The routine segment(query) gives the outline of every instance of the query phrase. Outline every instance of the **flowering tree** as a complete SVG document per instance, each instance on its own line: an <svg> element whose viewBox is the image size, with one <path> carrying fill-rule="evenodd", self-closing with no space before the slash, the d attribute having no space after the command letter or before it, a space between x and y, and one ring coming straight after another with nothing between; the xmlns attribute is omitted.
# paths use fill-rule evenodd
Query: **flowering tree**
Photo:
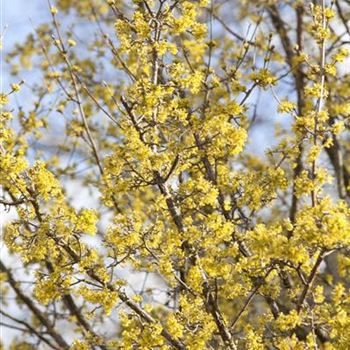
<svg viewBox="0 0 350 350"><path fill-rule="evenodd" d="M6 248L1 260L2 299L1 322L5 344L7 327L16 332L8 349L183 349L349 349L350 339L350 141L350 78L346 47L350 41L350 3L346 0L311 2L298 1L182 0L59 0L51 6L52 23L40 26L23 44L17 44L7 57L16 83L2 93L0 148L2 194L0 203L13 214L2 230ZM262 155L255 139L268 132L268 126L275 126L275 135ZM13 99L30 87L30 100L23 106L14 108ZM36 84L21 81L23 73L31 67ZM90 191L83 203L73 200L84 188Z"/></svg>

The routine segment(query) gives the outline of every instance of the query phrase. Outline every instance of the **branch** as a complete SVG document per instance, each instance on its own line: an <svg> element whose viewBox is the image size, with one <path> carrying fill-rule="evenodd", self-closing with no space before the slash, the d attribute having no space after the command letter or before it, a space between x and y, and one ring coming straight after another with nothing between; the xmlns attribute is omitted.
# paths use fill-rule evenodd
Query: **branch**
<svg viewBox="0 0 350 350"><path fill-rule="evenodd" d="M37 306L33 302L30 298L26 296L23 292L18 286L16 281L15 281L11 272L3 263L0 259L0 270L7 274L7 280L10 285L15 292L17 296L32 312L42 324L46 327L47 331L50 335L56 342L59 345L60 349L64 349L68 350L69 346L59 333L58 334L51 324L47 318Z"/></svg>
<svg viewBox="0 0 350 350"><path fill-rule="evenodd" d="M0 313L11 320L22 325L26 327L26 329L18 327L1 322L0 325L10 328L18 330L24 332L28 332L35 335L38 338L44 342L49 346L54 349L60 350L60 348L51 343L51 342L33 328L31 325L24 321L16 318L10 315L4 311L0 309Z"/></svg>
<svg viewBox="0 0 350 350"><path fill-rule="evenodd" d="M323 260L325 256L325 252L321 251L307 279L306 283L300 296L297 303L297 310L299 314L301 310L301 309L309 291L312 286L317 273L319 267Z"/></svg>

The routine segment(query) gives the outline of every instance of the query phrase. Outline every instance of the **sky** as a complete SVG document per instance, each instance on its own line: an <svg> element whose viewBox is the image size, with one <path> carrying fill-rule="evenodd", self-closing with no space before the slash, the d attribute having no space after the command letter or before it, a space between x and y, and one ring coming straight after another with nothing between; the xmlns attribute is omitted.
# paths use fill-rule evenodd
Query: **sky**
<svg viewBox="0 0 350 350"><path fill-rule="evenodd" d="M46 0L1 0L1 19L0 32L4 32L3 45L3 57L10 51L13 49L15 43L23 41L28 34L33 32L33 26L35 27L49 18L48 4ZM12 82L9 75L8 68L2 58L3 64L1 73L3 81L2 89L6 89L9 83Z"/></svg>

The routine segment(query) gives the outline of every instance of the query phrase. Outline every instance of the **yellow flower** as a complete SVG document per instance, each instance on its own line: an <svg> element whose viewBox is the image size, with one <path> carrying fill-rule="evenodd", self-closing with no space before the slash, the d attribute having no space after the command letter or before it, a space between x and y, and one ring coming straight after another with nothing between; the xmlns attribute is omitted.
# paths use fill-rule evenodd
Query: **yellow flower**
<svg viewBox="0 0 350 350"><path fill-rule="evenodd" d="M2 106L8 104L9 100L8 101L8 96L6 94L2 93L0 93L0 106Z"/></svg>
<svg viewBox="0 0 350 350"><path fill-rule="evenodd" d="M79 340L74 340L74 341L69 349L70 350L90 350L91 348L85 341Z"/></svg>
<svg viewBox="0 0 350 350"><path fill-rule="evenodd" d="M267 69L263 68L265 69L261 69L250 74L249 78L255 83L264 88L265 88L271 85L275 85L276 83L276 79L272 73Z"/></svg>
<svg viewBox="0 0 350 350"><path fill-rule="evenodd" d="M68 43L70 47L72 47L76 46L76 41L72 39L68 39Z"/></svg>
<svg viewBox="0 0 350 350"><path fill-rule="evenodd" d="M93 235L97 232L97 228L96 226L98 219L98 218L97 214L95 210L88 209L84 209L80 211L76 224L76 229L83 232Z"/></svg>
<svg viewBox="0 0 350 350"><path fill-rule="evenodd" d="M50 11L52 15L56 15L58 12L57 8L53 6L50 8Z"/></svg>
<svg viewBox="0 0 350 350"><path fill-rule="evenodd" d="M11 85L12 90L15 92L19 92L21 88L20 84L15 84L15 83Z"/></svg>
<svg viewBox="0 0 350 350"><path fill-rule="evenodd" d="M294 329L297 326L301 324L301 319L299 315L296 310L292 310L289 314L280 314L280 315L276 321L276 324L278 328L282 331L286 331Z"/></svg>
<svg viewBox="0 0 350 350"><path fill-rule="evenodd" d="M288 101L290 100L284 99L286 100L282 100L278 106L278 112L281 113L288 113L292 111L296 107L295 103Z"/></svg>

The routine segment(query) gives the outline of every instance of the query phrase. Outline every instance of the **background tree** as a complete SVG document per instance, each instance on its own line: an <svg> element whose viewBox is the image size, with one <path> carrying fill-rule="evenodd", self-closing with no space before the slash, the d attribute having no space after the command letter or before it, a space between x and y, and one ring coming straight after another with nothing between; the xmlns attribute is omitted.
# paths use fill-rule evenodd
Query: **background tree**
<svg viewBox="0 0 350 350"><path fill-rule="evenodd" d="M347 0L330 2L278 1L229 1L137 0L133 1L59 0L50 6L52 22L39 27L23 44L17 44L7 58L17 82L1 94L1 205L17 214L4 226L3 239L8 249L1 261L2 296L1 325L17 331L9 349L199 349L349 349L350 339L350 208L349 116L350 82L348 59L350 4ZM31 106L14 106L10 101L22 88L30 88ZM263 134L272 139L265 153L256 151ZM20 77L31 67L36 84L23 83ZM77 203L75 197L85 188L92 199ZM15 266L9 266L9 254L19 258ZM268 134L274 126L275 136Z"/></svg>

